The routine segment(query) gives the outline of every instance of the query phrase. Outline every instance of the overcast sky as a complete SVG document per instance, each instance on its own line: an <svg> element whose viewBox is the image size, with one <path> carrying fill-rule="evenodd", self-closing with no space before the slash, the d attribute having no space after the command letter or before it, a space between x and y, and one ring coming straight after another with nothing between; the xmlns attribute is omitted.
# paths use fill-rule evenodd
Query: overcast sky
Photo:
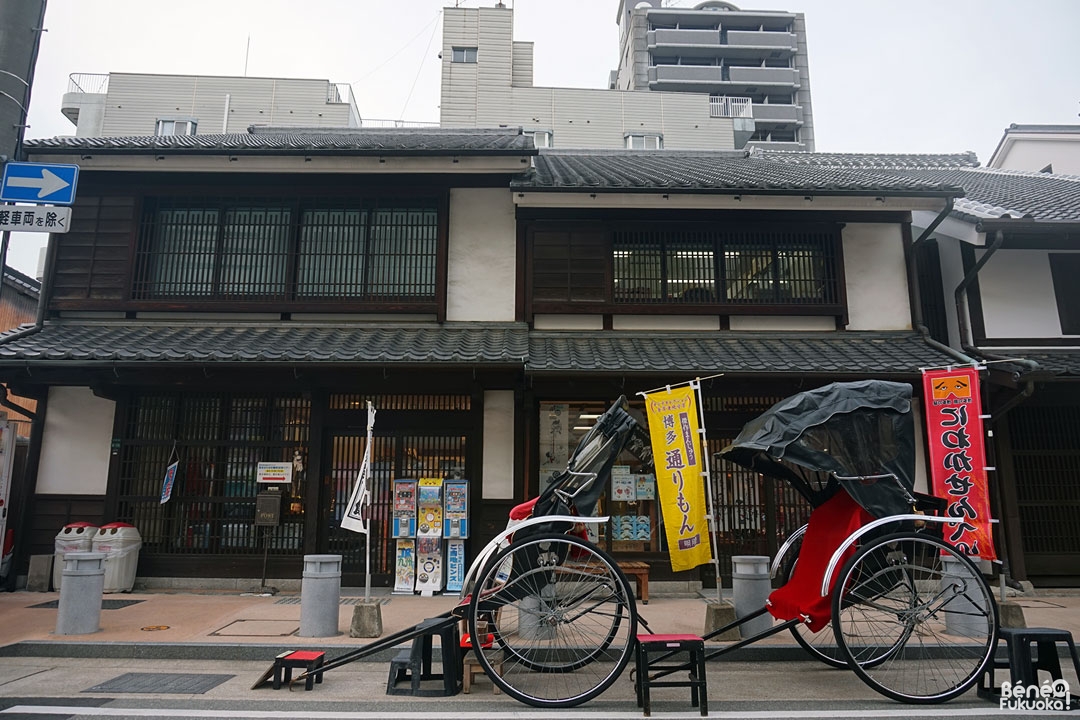
<svg viewBox="0 0 1080 720"><path fill-rule="evenodd" d="M817 151L872 152L958 152L972 149L985 164L1009 123L1080 124L1080 75L1077 52L1080 0L904 0L735 0L741 8L803 11L806 20ZM363 118L438 121L441 8L455 0L184 0L168 4L135 0L48 0L46 25L35 76L27 137L35 138L74 134L74 126L59 113L69 74L123 72L219 75L245 75L251 76L316 78L351 84ZM618 59L617 0L505 0L515 10L514 39L535 42L534 84L540 86L603 88ZM36 273L39 244L24 234L13 245L8 263L31 275ZM466 0L465 7L491 6L496 0ZM668 4L692 7L696 2L680 0Z"/></svg>

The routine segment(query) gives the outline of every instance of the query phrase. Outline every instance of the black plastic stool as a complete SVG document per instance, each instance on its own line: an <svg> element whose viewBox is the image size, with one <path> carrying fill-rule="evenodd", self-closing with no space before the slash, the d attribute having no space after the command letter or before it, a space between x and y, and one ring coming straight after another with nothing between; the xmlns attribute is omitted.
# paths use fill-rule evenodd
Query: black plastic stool
<svg viewBox="0 0 1080 720"><path fill-rule="evenodd" d="M700 636L678 634L662 635L638 634L636 640L636 673L635 686L638 706L643 708L645 717L651 716L650 687L690 687L692 706L698 707L700 702L700 714L707 717L708 707L704 643ZM670 680L651 679L649 670L658 671L665 676L688 670L688 679ZM673 660L669 663L661 662L666 656L688 652L688 661ZM649 653L661 654L661 658L650 662Z"/></svg>
<svg viewBox="0 0 1080 720"><path fill-rule="evenodd" d="M386 695L443 696L455 695L461 690L462 672L458 620L452 617L426 619L416 627L422 633L415 637L409 650L403 650L391 660ZM432 673L432 638L435 634L439 636L442 659L442 673ZM421 682L442 679L442 688L422 689Z"/></svg>
<svg viewBox="0 0 1080 720"><path fill-rule="evenodd" d="M1048 672L1053 680L1062 680L1062 672L1056 643L1065 643L1069 649L1076 673L1080 678L1080 658L1070 632L1059 629L1038 627L1034 628L1002 628L999 632L999 640L1006 640L1006 659L994 659L988 666L979 683L978 694L983 697L994 699L1000 696L1000 689L995 685L994 669L1008 669L1012 684L1022 683L1026 686L1039 684L1038 674L1040 669Z"/></svg>

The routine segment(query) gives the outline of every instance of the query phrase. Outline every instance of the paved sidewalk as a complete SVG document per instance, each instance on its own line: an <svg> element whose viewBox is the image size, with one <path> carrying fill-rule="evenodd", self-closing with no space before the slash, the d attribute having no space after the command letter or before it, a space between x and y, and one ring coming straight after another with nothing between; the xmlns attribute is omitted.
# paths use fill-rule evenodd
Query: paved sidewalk
<svg viewBox="0 0 1080 720"><path fill-rule="evenodd" d="M354 606L363 592L343 589L340 607L338 636L323 638L298 638L301 610L299 593L262 596L233 592L160 592L104 595L105 607L123 604L127 606L101 611L101 631L87 635L55 635L59 593L0 592L0 656L191 658L230 660L270 660L283 649L314 648L325 649L331 657L372 641L348 636ZM703 633L707 603L706 596L667 597L654 594L649 605L638 605L639 613L656 633ZM1048 590L1009 599L1023 607L1027 625L1066 629L1080 640L1080 593L1065 591L1055 594ZM388 595L386 589L372 590L373 599L380 601L385 636L446 611L458 604L456 595L428 597ZM748 660L800 660L804 655L785 632L737 651Z"/></svg>

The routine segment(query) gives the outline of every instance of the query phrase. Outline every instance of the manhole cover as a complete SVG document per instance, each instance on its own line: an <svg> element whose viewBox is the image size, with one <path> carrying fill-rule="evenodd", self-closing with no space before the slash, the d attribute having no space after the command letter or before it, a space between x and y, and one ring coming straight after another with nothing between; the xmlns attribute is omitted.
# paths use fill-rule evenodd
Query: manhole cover
<svg viewBox="0 0 1080 720"><path fill-rule="evenodd" d="M103 599L101 607L104 610L110 610L119 609L143 602L143 600L125 599ZM56 609L59 605L59 600L53 600L30 606L27 608L34 609Z"/></svg>
<svg viewBox="0 0 1080 720"><path fill-rule="evenodd" d="M226 626L210 634L216 636L273 636L278 637L292 635L300 629L296 620L236 620Z"/></svg>
<svg viewBox="0 0 1080 720"><path fill-rule="evenodd" d="M83 691L89 693L141 693L164 694L202 694L235 676L224 674L138 673L127 673Z"/></svg>

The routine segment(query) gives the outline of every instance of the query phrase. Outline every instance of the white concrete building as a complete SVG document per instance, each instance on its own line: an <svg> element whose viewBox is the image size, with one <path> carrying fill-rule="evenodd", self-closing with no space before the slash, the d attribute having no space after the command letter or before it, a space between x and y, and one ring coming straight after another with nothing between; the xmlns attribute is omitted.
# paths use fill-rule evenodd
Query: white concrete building
<svg viewBox="0 0 1080 720"><path fill-rule="evenodd" d="M803 13L766 10L743 10L728 1L708 0L692 7L663 7L660 0L619 0L620 65L610 76L612 89L709 94L712 114L747 114L756 122L750 143L770 149L814 151L814 138L806 31Z"/></svg>

